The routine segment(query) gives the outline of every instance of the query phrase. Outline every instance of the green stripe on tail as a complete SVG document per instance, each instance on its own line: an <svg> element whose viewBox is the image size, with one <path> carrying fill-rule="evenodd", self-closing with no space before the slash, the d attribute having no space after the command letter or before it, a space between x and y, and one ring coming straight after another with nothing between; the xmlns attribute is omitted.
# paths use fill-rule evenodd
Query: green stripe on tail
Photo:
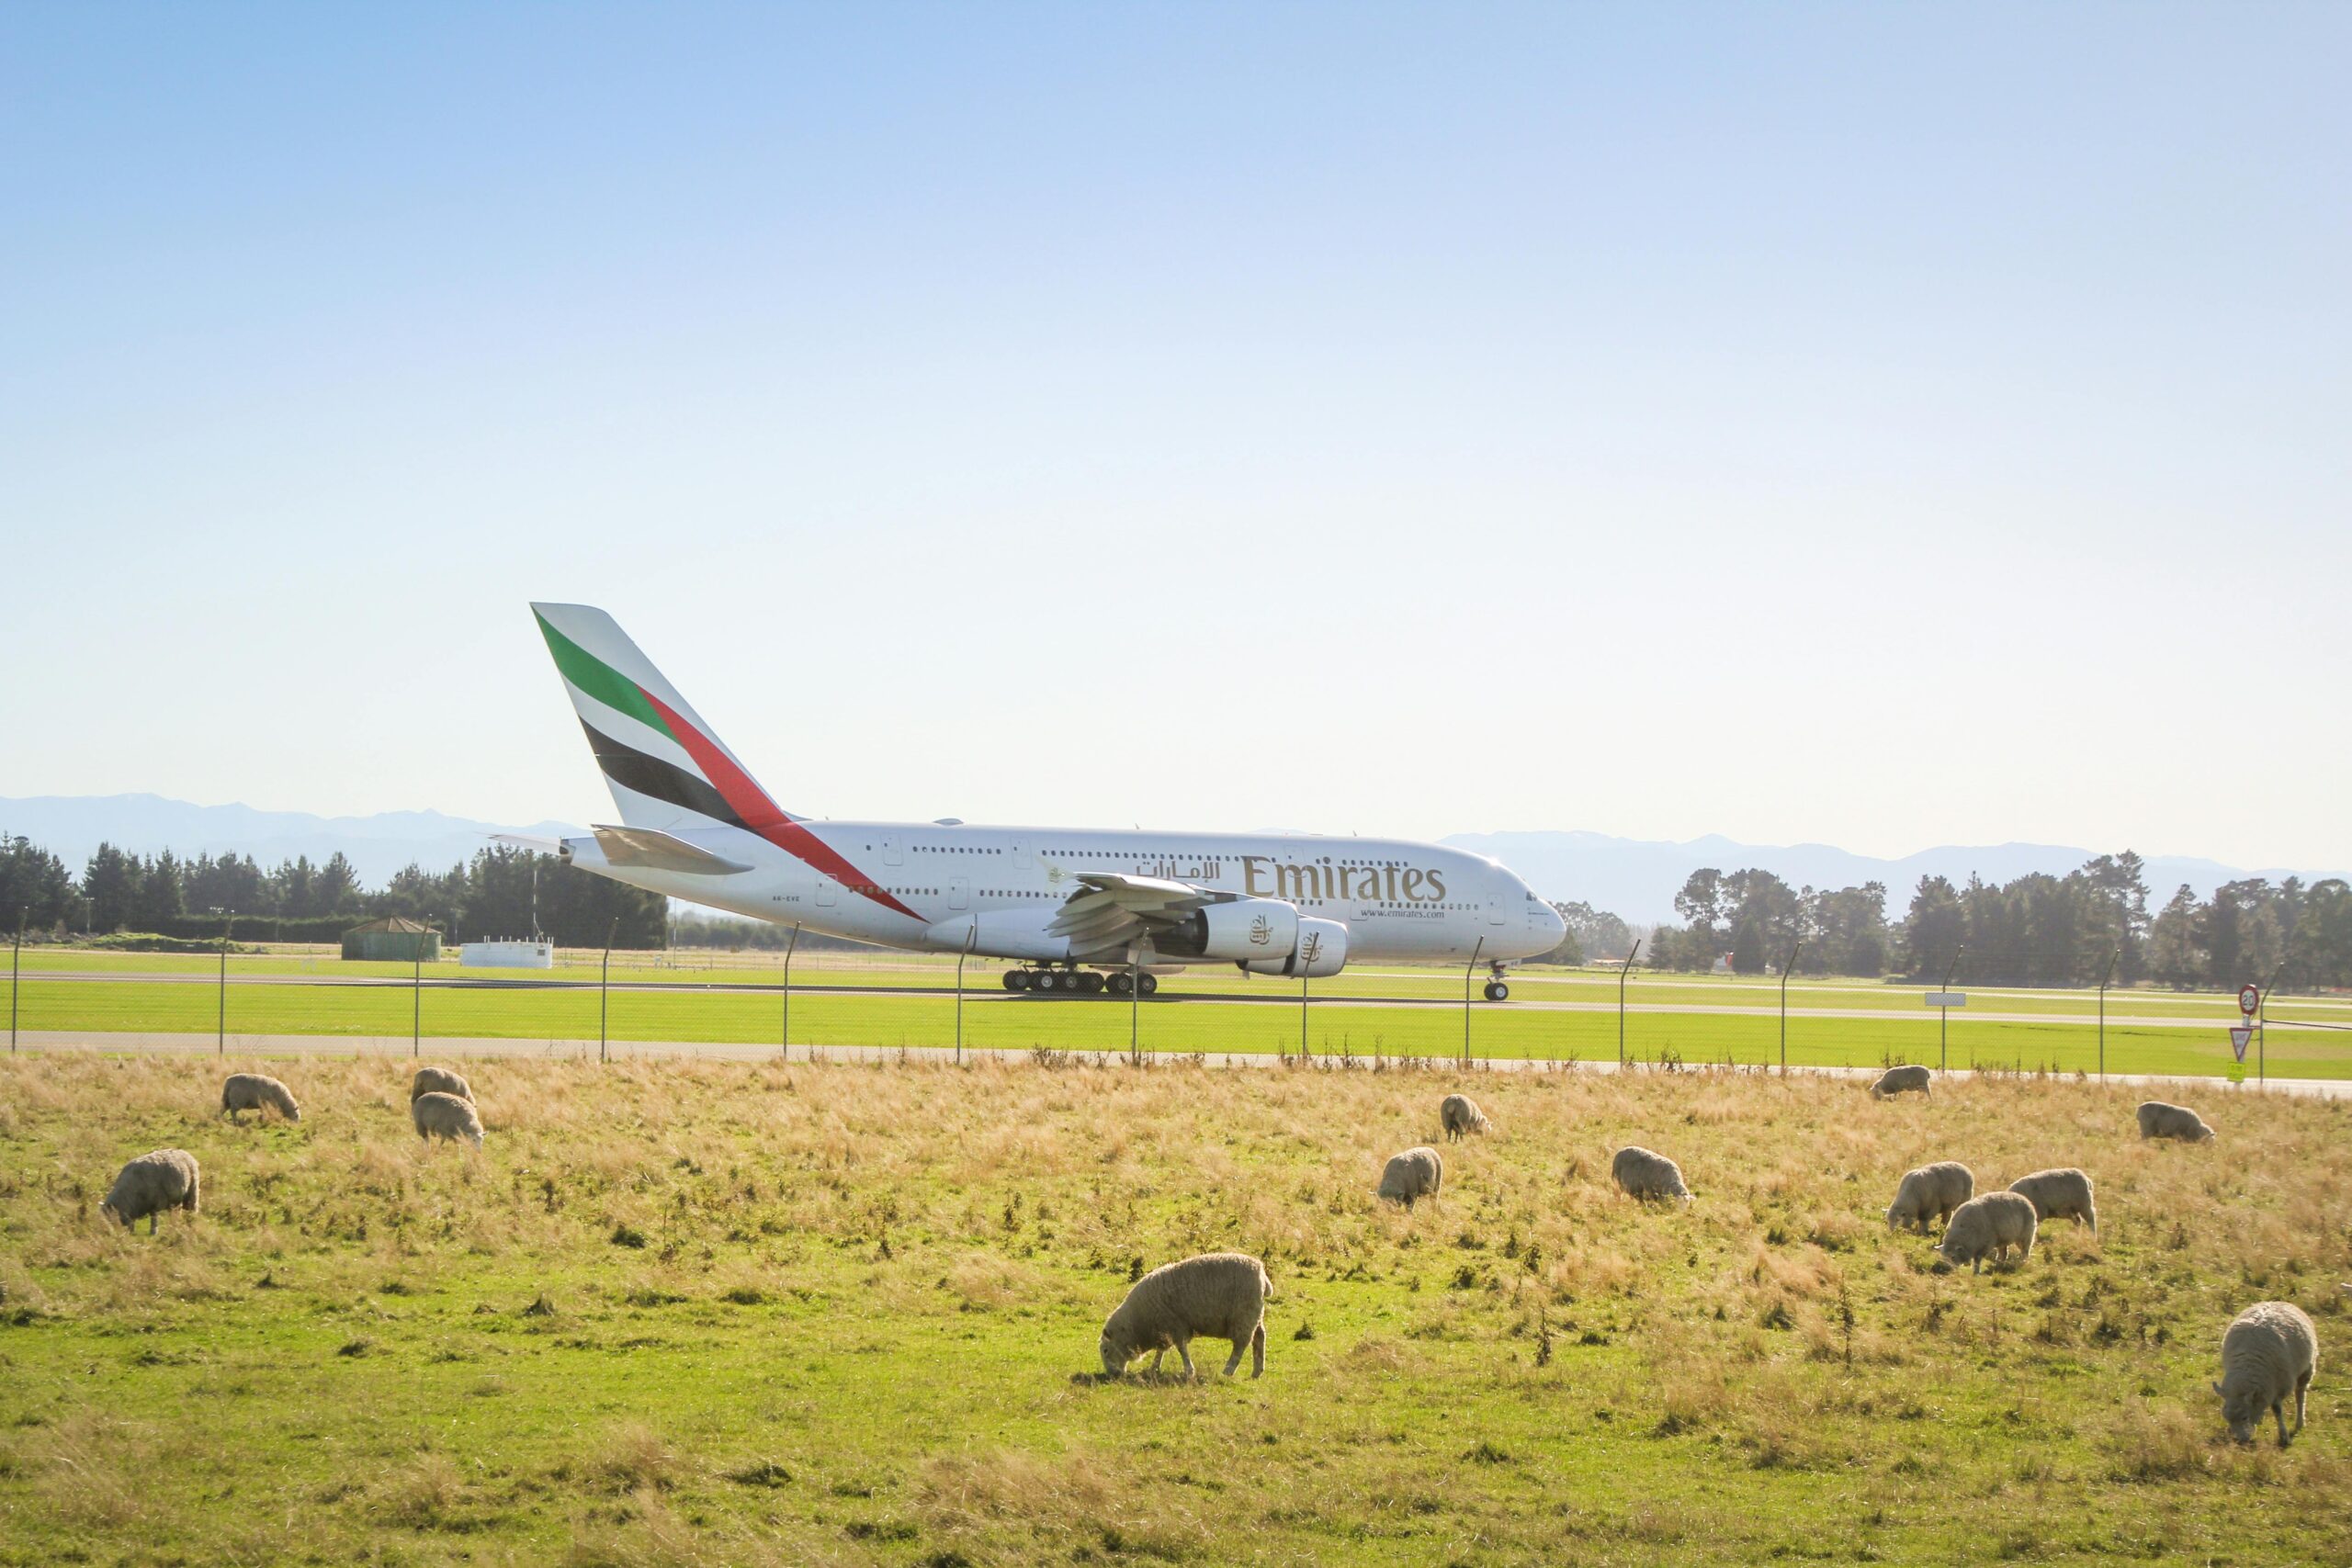
<svg viewBox="0 0 2352 1568"><path fill-rule="evenodd" d="M535 616L560 671L576 689L611 708L637 719L673 740L678 739L636 683L601 661L564 636L535 611Z"/></svg>

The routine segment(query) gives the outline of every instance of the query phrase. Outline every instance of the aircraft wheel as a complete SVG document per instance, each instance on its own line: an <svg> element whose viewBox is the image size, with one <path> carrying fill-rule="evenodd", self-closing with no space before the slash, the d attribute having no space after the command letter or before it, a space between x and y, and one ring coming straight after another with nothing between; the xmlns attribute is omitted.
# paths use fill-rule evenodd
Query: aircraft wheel
<svg viewBox="0 0 2352 1568"><path fill-rule="evenodd" d="M1150 996L1156 994L1159 988L1159 977L1147 972L1139 976L1139 983L1143 996Z"/></svg>
<svg viewBox="0 0 2352 1568"><path fill-rule="evenodd" d="M1030 983L1033 989L1041 992L1050 992L1057 988L1060 977L1052 970L1040 970L1033 973Z"/></svg>
<svg viewBox="0 0 2352 1568"><path fill-rule="evenodd" d="M1133 994L1136 988L1133 976L1124 973L1112 975L1107 980L1107 988L1114 997L1125 998Z"/></svg>
<svg viewBox="0 0 2352 1568"><path fill-rule="evenodd" d="M1006 990L1013 992L1021 992L1029 988L1030 976L1027 971L1017 969L1012 969L1005 971L1001 976L1003 986Z"/></svg>
<svg viewBox="0 0 2352 1568"><path fill-rule="evenodd" d="M1491 980L1484 987L1485 998L1491 1002L1499 1002L1507 999L1509 996L1509 986L1500 980Z"/></svg>
<svg viewBox="0 0 2352 1568"><path fill-rule="evenodd" d="M1102 993L1105 987L1105 977L1098 973L1088 972L1072 976L1078 981L1081 994L1093 995Z"/></svg>

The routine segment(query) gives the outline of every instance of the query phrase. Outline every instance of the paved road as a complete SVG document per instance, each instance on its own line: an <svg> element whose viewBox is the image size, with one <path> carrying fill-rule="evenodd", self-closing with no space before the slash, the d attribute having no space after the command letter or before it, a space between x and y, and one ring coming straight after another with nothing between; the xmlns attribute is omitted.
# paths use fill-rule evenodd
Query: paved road
<svg viewBox="0 0 2352 1568"><path fill-rule="evenodd" d="M210 1055L217 1049L214 1037L197 1034L28 1031L21 1037L25 1050ZM241 1055L411 1056L410 1037L231 1034L227 1042ZM433 1041L435 1057L581 1059L596 1055L597 1041L579 1039L525 1040L491 1037L442 1037ZM694 1057L743 1061L775 1060L775 1047L733 1043L627 1041L611 1043L610 1052L616 1058ZM786 1059L839 1062L898 1061L944 1066L957 1059L952 1049L940 1047L796 1046ZM1660 1071L1641 1064L1623 1070L1612 1061L1556 1063L1546 1059L1477 1058L1475 1070L1501 1072L1563 1070L1600 1073ZM2242 1092L2271 1092L2331 1099L2352 1098L2352 1080L2280 1078L2235 1086ZM2106 1081L2128 1087L2231 1089L2219 1076L2115 1075ZM1295 1066L1296 1059L1251 1053L1207 1053L1202 1064L1223 1068ZM1036 1061L1035 1051L974 1048L963 1051L963 1059L1019 1065ZM1790 1073L1869 1081L1880 1076L1878 1067L1800 1066ZM1124 1063L1125 1053L1056 1052L1055 1056L1107 1066ZM1683 1072L1769 1074L1772 1069L1761 1064L1736 1066L1692 1066L1675 1069ZM1148 1053L1147 1063L1166 1066L1193 1060L1191 1054ZM1951 1069L1939 1076L1962 1080L1974 1076L1967 1069ZM1314 1059L1317 1067L1336 1067L1339 1059L1327 1055ZM1419 1058L1428 1066L1452 1067L1453 1059ZM1353 1066L1369 1070L1374 1059L1356 1056Z"/></svg>

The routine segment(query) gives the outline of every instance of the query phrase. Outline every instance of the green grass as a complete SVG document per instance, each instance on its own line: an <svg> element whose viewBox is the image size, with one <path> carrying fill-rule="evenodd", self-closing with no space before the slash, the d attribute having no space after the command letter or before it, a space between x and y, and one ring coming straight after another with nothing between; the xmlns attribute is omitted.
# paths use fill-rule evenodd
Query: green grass
<svg viewBox="0 0 2352 1568"><path fill-rule="evenodd" d="M0 1563L367 1561L389 1563L1558 1563L2343 1562L2352 1551L2352 1412L2340 1357L2352 1247L2352 1109L2234 1095L2209 1107L2221 1144L2150 1146L2131 1134L2129 1091L2009 1079L1951 1085L1933 1102L1871 1103L1849 1085L1758 1077L859 1066L486 1062L469 1066L490 1133L484 1152L423 1148L406 1131L404 1074L380 1061L278 1062L306 1106L300 1124L219 1122L216 1063L73 1055L0 1066ZM1096 1331L1135 1268L1222 1246L1264 1256L1277 1282L1263 1381L1091 1382ZM1938 1156L1965 1157L1986 1185L2061 1157L2098 1179L2103 1238L2059 1226L2022 1268L1938 1276L1920 1241L1886 1235L1878 1215L1903 1168ZM2262 1296L2296 1299L2318 1315L2324 1347L2309 1430L2292 1450L2228 1445L2206 1385L2227 1317ZM192 1149L206 1169L203 1213L127 1235L92 1212L120 1160L162 1144ZM1382 1156L1433 1134L1436 1100L1459 1084L1487 1104L1496 1133L1448 1151L1444 1201L1404 1214L1369 1197ZM1606 1189L1608 1151L1634 1138L1679 1156L1700 1198L1689 1210L1643 1209Z"/></svg>
<svg viewBox="0 0 2352 1568"><path fill-rule="evenodd" d="M215 987L180 981L25 979L18 1004L22 1029L45 1032L214 1033L220 998ZM232 1035L406 1036L418 998L405 987L271 983L230 986L227 1031ZM422 995L422 1026L426 1036L594 1041L600 1031L597 990L464 985L427 987ZM774 1044L782 1039L781 987L763 991L613 990L608 1028L613 1040ZM1124 1052L1129 1043L1130 1008L1112 1000L1013 998L981 991L964 1007L964 1043L976 1047ZM794 1045L944 1046L956 1041L953 997L851 995L796 989L791 1008ZM1145 1048L1163 1053L1296 1052L1300 1041L1298 1009L1183 999L1176 990L1141 1009L1138 1027ZM1463 1051L1464 1016L1459 1008L1377 1007L1337 999L1311 1003L1307 1040L1316 1055L1453 1056ZM1627 1017L1627 1055L1640 1061L1771 1063L1780 1060L1780 1020L1740 1013L1635 1011ZM1547 1010L1513 1003L1471 1009L1470 1043L1474 1055L1589 1061L1616 1058L1617 1020L1614 1012ZM1792 1017L1787 1055L1792 1065L1871 1066L1892 1061L1939 1061L1938 1023L1864 1010L1837 1017ZM1950 1065L2093 1072L2099 1061L2098 1032L2080 1022L2003 1022L1955 1012L1950 1032ZM2220 1022L2209 1031L2110 1024L2105 1062L2109 1072L2222 1076L2233 1064ZM2268 1033L2267 1072L2279 1077L2352 1077L2352 1034L2277 1029Z"/></svg>

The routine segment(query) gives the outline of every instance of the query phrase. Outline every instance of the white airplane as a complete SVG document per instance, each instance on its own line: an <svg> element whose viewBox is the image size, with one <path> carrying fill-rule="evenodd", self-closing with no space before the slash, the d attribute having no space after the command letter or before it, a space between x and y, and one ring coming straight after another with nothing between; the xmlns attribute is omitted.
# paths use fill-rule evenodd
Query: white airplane
<svg viewBox="0 0 2352 1568"><path fill-rule="evenodd" d="M589 606L537 603L533 609L622 820L560 841L560 854L586 872L739 915L900 949L1018 960L1002 976L1007 989L1126 996L1190 964L1231 963L1251 975L1325 977L1353 961L1443 961L1488 965L1487 999L1506 999L1508 965L1557 947L1565 922L1525 882L1493 860L1433 844L1356 838L969 826L953 818L924 824L807 819L782 810L606 613Z"/></svg>

